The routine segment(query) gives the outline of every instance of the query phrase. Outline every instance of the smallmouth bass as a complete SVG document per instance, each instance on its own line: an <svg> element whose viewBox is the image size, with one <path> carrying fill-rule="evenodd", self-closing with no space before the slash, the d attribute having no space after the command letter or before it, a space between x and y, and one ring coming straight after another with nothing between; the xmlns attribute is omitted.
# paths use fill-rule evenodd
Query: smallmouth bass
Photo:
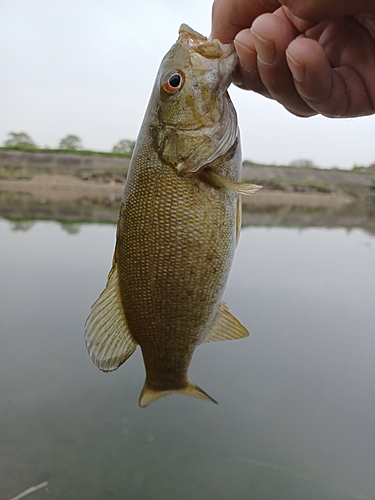
<svg viewBox="0 0 375 500"><path fill-rule="evenodd" d="M120 209L114 256L106 287L93 306L85 328L85 338L88 351L95 364L105 372L115 370L130 357L139 344L142 351L146 372L146 379L139 401L140 406L146 406L157 399L174 392L216 402L188 379L188 370L195 348L202 343L247 337L248 332L221 301L233 258L241 222L240 194L253 194L260 186L241 183L242 164L236 113L227 92L237 60L233 44L222 44L217 40L211 41L183 24L176 42L162 60L132 157Z"/></svg>

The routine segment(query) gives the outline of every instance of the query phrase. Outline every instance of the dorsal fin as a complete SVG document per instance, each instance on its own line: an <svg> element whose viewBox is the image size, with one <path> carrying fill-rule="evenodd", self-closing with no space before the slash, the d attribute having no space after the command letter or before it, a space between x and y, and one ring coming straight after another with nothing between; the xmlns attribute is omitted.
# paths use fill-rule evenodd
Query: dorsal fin
<svg viewBox="0 0 375 500"><path fill-rule="evenodd" d="M249 336L249 332L230 312L228 307L226 303L221 302L218 312L211 328L207 336L203 342L204 343L226 340L240 339Z"/></svg>
<svg viewBox="0 0 375 500"><path fill-rule="evenodd" d="M102 370L107 372L115 370L131 356L137 345L130 333L128 328L119 293L119 288L117 268L117 256L115 251L113 266L108 276L106 287L92 307L91 313L86 321L85 330L85 338L88 351L94 363Z"/></svg>

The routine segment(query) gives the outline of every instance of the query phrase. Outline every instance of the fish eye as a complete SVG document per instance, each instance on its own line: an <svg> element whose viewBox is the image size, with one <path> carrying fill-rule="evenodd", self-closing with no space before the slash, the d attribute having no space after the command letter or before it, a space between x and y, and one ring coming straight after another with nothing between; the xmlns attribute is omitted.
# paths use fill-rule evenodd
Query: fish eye
<svg viewBox="0 0 375 500"><path fill-rule="evenodd" d="M168 83L171 87L175 88L179 87L181 80L180 74L176 73L169 78Z"/></svg>
<svg viewBox="0 0 375 500"><path fill-rule="evenodd" d="M173 73L168 75L165 82L164 82L162 86L163 90L169 94L174 94L182 87L183 83L183 75L179 72L178 71L174 71Z"/></svg>

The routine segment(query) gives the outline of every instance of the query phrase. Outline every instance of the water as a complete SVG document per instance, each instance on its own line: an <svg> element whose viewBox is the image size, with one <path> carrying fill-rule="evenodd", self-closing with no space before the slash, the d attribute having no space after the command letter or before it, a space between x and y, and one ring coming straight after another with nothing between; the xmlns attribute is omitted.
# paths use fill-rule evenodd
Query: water
<svg viewBox="0 0 375 500"><path fill-rule="evenodd" d="M359 230L247 228L242 233L225 298L234 314L252 331L249 339L203 345L196 351L190 371L191 379L219 401L219 406L180 396L167 397L142 410L136 405L144 380L144 367L138 350L116 373L103 374L91 362L83 342L83 326L91 305L104 286L111 260L115 235L114 225L64 225L53 222L19 223L0 221L0 499L8 500L32 486L49 480L49 487L33 493L32 499L52 499L203 500L247 499L252 500L374 500L375 490L375 236Z"/></svg>

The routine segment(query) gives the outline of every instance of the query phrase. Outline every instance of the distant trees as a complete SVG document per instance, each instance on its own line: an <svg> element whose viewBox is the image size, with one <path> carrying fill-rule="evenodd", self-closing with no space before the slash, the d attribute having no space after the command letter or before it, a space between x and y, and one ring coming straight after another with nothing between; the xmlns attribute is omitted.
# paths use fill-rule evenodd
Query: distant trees
<svg viewBox="0 0 375 500"><path fill-rule="evenodd" d="M308 168L313 168L316 166L314 162L312 160L306 159L299 159L291 162L290 162L289 166Z"/></svg>
<svg viewBox="0 0 375 500"><path fill-rule="evenodd" d="M135 141L127 140L128 139L123 139L119 141L113 146L112 151L114 153L124 153L122 154L130 153L130 155L133 151L135 146Z"/></svg>
<svg viewBox="0 0 375 500"><path fill-rule="evenodd" d="M3 147L9 148L30 150L31 149L42 151L55 151L59 150L68 151L80 151L84 154L82 141L79 136L72 134L68 134L60 140L57 149L51 149L47 146L41 148L41 150L28 133L24 132L9 132L8 137L3 143ZM131 155L135 146L135 141L125 139L121 139L112 147L112 153L117 153ZM106 154L110 153L103 151L91 151L91 153Z"/></svg>
<svg viewBox="0 0 375 500"><path fill-rule="evenodd" d="M60 140L59 144L58 149L67 150L79 150L83 148L82 144L82 140L76 135L69 134Z"/></svg>
<svg viewBox="0 0 375 500"><path fill-rule="evenodd" d="M4 146L7 147L32 148L37 148L36 144L30 136L30 135L24 132L14 133L16 132L11 132L7 134L9 138L5 141L4 142Z"/></svg>

